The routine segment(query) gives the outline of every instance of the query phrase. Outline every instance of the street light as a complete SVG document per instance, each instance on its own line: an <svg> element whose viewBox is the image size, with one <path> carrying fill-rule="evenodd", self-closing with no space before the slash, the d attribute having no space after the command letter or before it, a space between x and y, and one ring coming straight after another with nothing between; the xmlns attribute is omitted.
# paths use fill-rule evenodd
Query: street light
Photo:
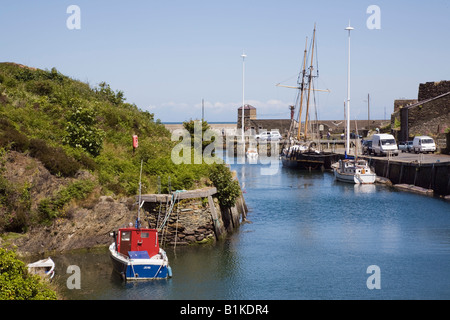
<svg viewBox="0 0 450 320"><path fill-rule="evenodd" d="M242 83L242 99L243 99L241 116L242 134L242 141L244 144L244 120L245 102L245 63L245 59L247 56L244 52L243 53L241 56L243 60L243 64Z"/></svg>

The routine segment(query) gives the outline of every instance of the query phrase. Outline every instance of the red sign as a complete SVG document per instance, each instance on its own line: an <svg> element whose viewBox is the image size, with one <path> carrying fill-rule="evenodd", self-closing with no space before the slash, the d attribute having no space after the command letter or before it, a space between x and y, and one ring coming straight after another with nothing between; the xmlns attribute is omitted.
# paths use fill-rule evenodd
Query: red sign
<svg viewBox="0 0 450 320"><path fill-rule="evenodd" d="M138 137L137 135L133 135L133 147L134 149L138 148Z"/></svg>

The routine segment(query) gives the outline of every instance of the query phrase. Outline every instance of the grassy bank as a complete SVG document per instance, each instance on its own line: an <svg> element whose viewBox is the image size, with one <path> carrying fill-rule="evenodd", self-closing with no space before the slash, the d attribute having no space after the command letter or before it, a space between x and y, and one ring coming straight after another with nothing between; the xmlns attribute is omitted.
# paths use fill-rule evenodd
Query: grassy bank
<svg viewBox="0 0 450 320"><path fill-rule="evenodd" d="M126 102L123 91L113 90L105 81L94 87L64 75L54 69L42 70L11 63L0 63L0 232L25 232L31 225L48 224L59 218L70 218L69 205L89 206L89 198L110 195L114 197L134 195L138 193L140 164L143 159L142 193L167 192L169 185L172 190L191 189L212 184L211 177L221 184L228 202L238 193L237 188L222 174L223 168L203 164L199 165L175 164L171 161L171 150L178 143L171 141L171 135L153 114L139 109L135 104ZM45 194L39 193L44 179L54 181ZM132 135L139 135L139 148L133 152ZM45 176L38 166L44 166L51 176ZM21 163L21 155L27 157ZM38 173L43 177L35 180ZM17 170L16 175L8 171ZM15 176L25 177L18 180ZM31 159L36 163L26 160Z"/></svg>

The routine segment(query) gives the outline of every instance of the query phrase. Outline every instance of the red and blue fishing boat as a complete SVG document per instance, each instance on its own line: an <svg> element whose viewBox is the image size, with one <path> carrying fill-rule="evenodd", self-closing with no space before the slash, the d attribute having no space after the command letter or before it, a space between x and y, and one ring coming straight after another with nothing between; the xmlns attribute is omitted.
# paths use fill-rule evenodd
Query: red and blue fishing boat
<svg viewBox="0 0 450 320"><path fill-rule="evenodd" d="M125 280L142 280L165 279L172 277L172 273L166 253L159 245L158 236L158 230L150 228L142 228L140 220L140 208L142 207L141 198L141 190L142 162L141 167L139 187L139 195L138 216L134 228L131 222L129 227L121 228L111 233L115 241L109 246L110 255L114 269Z"/></svg>
<svg viewBox="0 0 450 320"><path fill-rule="evenodd" d="M114 242L109 246L110 255L115 271L120 274L124 280L143 280L166 279L172 276L171 268L170 268L167 256L165 251L159 247L158 237L158 233L156 229L133 227L121 228L117 232L113 232Z"/></svg>

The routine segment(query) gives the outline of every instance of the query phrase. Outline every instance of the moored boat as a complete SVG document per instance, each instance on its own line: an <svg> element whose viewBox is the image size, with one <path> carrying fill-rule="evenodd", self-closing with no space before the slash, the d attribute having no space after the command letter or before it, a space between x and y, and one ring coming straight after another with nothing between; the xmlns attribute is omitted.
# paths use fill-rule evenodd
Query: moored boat
<svg viewBox="0 0 450 320"><path fill-rule="evenodd" d="M333 162L335 162L337 158L336 154L329 152L320 151L313 148L308 148L301 145L293 145L281 155L281 158L283 166L293 168L307 170L327 170L332 168L331 166Z"/></svg>
<svg viewBox="0 0 450 320"><path fill-rule="evenodd" d="M258 158L258 153L257 148L255 148L251 147L253 148L248 148L246 153L247 157L247 158L252 159L254 159Z"/></svg>
<svg viewBox="0 0 450 320"><path fill-rule="evenodd" d="M371 184L375 183L376 178L376 174L372 172L366 160L362 159L345 159L340 161L334 165L334 173L336 180L357 184Z"/></svg>
<svg viewBox="0 0 450 320"><path fill-rule="evenodd" d="M114 269L124 280L142 280L165 279L172 276L171 268L170 268L167 256L165 251L159 247L158 237L158 233L156 229L128 227L130 228L120 228L117 233L113 231L114 242L109 246L110 255Z"/></svg>
<svg viewBox="0 0 450 320"><path fill-rule="evenodd" d="M298 90L297 98L294 106L290 106L293 113L298 103L299 108L296 137L291 136L295 128L295 123L293 117L291 120L291 127L288 134L288 139L287 146L283 151L281 155L282 164L285 167L310 170L320 170L331 169L331 165L336 159L336 154L329 152L324 152L314 141L314 136L308 136L308 128L311 96L311 92L323 91L324 92L329 92L329 90L314 89L313 79L318 77L318 66L314 67L314 56L317 64L317 58L314 54L316 43L316 26L314 26L313 37L311 44L311 52L308 54L307 49L308 45L308 40L306 40L302 70L299 75L297 80L298 86L286 86L278 84L277 86L293 88ZM302 114L304 98L306 98L306 109L304 125L304 133L301 132L302 126ZM306 64L307 55L311 56L311 64L307 69ZM315 97L314 100L314 106L317 108ZM319 136L318 131L314 135ZM316 121L317 119L317 111L316 113Z"/></svg>
<svg viewBox="0 0 450 320"><path fill-rule="evenodd" d="M51 280L54 276L55 272L55 264L53 260L49 257L48 258L37 261L33 263L31 263L27 265L28 269L28 273L35 274L47 277Z"/></svg>
<svg viewBox="0 0 450 320"><path fill-rule="evenodd" d="M143 161L141 161L141 169L139 183L139 192L138 215L134 228L131 223L129 227L119 228L117 232L113 231L111 234L115 241L109 246L110 257L112 261L114 270L125 280L142 280L165 279L172 276L172 272L168 260L166 253L159 245L158 236L158 229L142 228L140 221L140 209L143 204L141 201L141 182Z"/></svg>

